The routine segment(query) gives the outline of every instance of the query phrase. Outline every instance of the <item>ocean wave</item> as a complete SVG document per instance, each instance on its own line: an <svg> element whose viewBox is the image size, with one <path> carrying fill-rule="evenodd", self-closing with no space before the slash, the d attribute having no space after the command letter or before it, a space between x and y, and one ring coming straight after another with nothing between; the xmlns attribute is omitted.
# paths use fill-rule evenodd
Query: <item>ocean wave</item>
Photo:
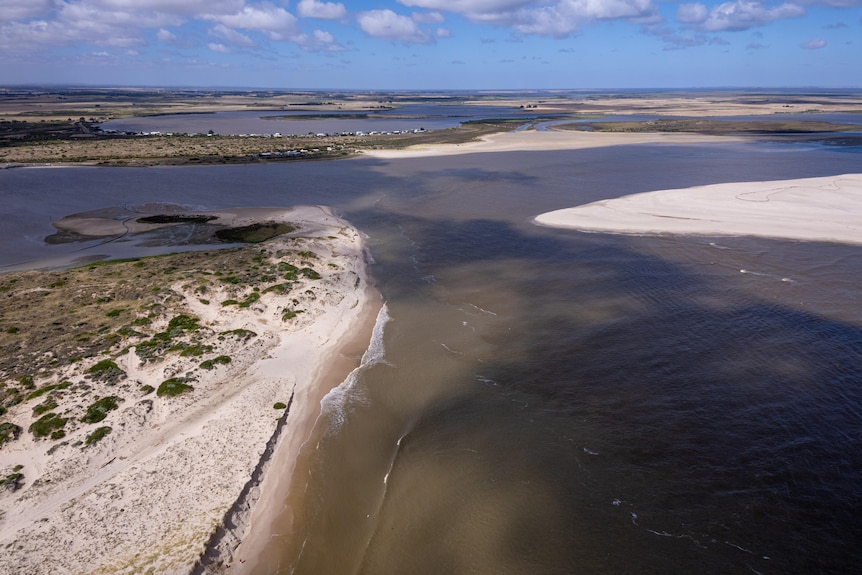
<svg viewBox="0 0 862 575"><path fill-rule="evenodd" d="M342 383L328 392L321 400L321 416L327 418L328 422L327 435L334 433L343 425L348 413L350 401L362 400L355 387L362 376L370 367L382 363L390 365L385 359L384 333L386 324L391 320L387 306L384 304L379 311L369 344L362 357L360 363L345 379Z"/></svg>

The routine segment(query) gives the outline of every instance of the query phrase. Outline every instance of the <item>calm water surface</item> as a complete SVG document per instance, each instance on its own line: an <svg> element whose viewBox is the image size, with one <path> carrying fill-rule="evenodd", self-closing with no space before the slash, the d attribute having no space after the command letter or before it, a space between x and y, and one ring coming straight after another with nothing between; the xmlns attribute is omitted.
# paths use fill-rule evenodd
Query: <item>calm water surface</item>
<svg viewBox="0 0 862 575"><path fill-rule="evenodd" d="M630 193L730 181L783 179L860 172L862 155L812 147L737 144L733 146L644 146L547 153L487 154L391 161L367 159L283 165L136 169L21 169L0 171L3 218L7 223L0 264L64 255L73 247L40 245L52 219L74 212L114 205L170 201L203 208L311 203L330 204L367 234L376 262L373 269L389 313L376 351L384 353L353 381L327 399L318 434L306 447L287 514L279 520L259 573L841 573L855 571L862 552L862 311L859 306L862 253L860 247L738 238L627 237L538 228L529 221L540 212ZM83 253L133 253L137 248L129 244L87 245Z"/></svg>

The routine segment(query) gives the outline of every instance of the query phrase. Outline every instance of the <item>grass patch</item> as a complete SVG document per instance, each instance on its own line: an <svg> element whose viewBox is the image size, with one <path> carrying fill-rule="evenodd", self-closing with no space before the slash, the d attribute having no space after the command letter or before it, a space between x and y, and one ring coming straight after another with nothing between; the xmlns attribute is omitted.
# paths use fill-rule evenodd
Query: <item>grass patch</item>
<svg viewBox="0 0 862 575"><path fill-rule="evenodd" d="M222 332L221 336L233 336L245 340L247 340L257 336L258 334L250 330L240 328L223 332Z"/></svg>
<svg viewBox="0 0 862 575"><path fill-rule="evenodd" d="M34 407L32 411L34 416L39 416L54 409L58 406L57 402L52 398L48 398L47 400L38 405Z"/></svg>
<svg viewBox="0 0 862 575"><path fill-rule="evenodd" d="M126 374L113 360L105 359L98 362L89 368L86 372L94 379L107 382L111 382L125 376Z"/></svg>
<svg viewBox="0 0 862 575"><path fill-rule="evenodd" d="M31 424L29 430L35 437L40 438L46 437L63 428L69 419L63 418L57 414L52 412L44 415L39 419Z"/></svg>
<svg viewBox="0 0 862 575"><path fill-rule="evenodd" d="M159 386L156 392L158 397L172 397L194 390L193 386L187 384L188 379L184 377L174 377L163 381Z"/></svg>
<svg viewBox="0 0 862 575"><path fill-rule="evenodd" d="M104 420L109 412L118 408L118 402L122 400L116 396L107 396L96 401L87 408L86 414L79 420L84 423L96 423Z"/></svg>
<svg viewBox="0 0 862 575"><path fill-rule="evenodd" d="M66 389L72 385L69 381L45 386L36 390L32 392L26 397L25 402L39 397L51 391L56 390L61 390Z"/></svg>
<svg viewBox="0 0 862 575"><path fill-rule="evenodd" d="M108 426L104 426L98 428L88 435L85 441L86 446L92 445L96 443L105 437L112 432L112 428Z"/></svg>
<svg viewBox="0 0 862 575"><path fill-rule="evenodd" d="M254 303L260 299L260 293L254 292L249 295L244 301L239 303L237 307L244 308L248 308Z"/></svg>
<svg viewBox="0 0 862 575"><path fill-rule="evenodd" d="M194 344L196 345L191 345L185 348L180 354L183 357L197 357L203 355L203 354L212 352L213 348L211 345Z"/></svg>
<svg viewBox="0 0 862 575"><path fill-rule="evenodd" d="M10 422L2 422L0 425L0 447L7 442L17 439L21 431L20 427Z"/></svg>
<svg viewBox="0 0 862 575"><path fill-rule="evenodd" d="M214 369L218 365L225 365L231 363L232 359L228 356L224 355L220 355L215 358L203 361L200 365L200 368L208 370Z"/></svg>

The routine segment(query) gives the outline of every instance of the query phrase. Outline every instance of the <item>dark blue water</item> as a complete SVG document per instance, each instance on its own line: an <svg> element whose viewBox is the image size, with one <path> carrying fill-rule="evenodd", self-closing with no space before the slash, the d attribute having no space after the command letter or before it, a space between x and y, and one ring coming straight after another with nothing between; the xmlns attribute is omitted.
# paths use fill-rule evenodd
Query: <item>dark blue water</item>
<svg viewBox="0 0 862 575"><path fill-rule="evenodd" d="M187 168L3 170L0 183L7 234L0 263L67 253L70 246L40 246L51 220L66 214L118 204L169 201L209 208L243 205L330 204L366 233L376 262L372 269L392 317L385 330L386 362L369 369L341 403L328 406L317 445L310 445L294 483L310 487L290 512L296 521L277 525L261 573L576 573L854 573L862 551L862 332L860 247L744 238L628 237L538 228L529 221L540 212L632 193L731 181L758 181L860 172L860 156L821 147L749 145L628 146L566 152L483 154L391 161L370 159L278 165ZM91 248L111 252L109 244Z"/></svg>
<svg viewBox="0 0 862 575"><path fill-rule="evenodd" d="M424 104L409 104L388 110L327 111L307 110L216 112L205 114L175 114L115 119L99 124L103 130L125 132L146 132L206 134L211 130L216 134L222 135L261 134L303 135L310 133L327 133L336 134L351 132L432 130L456 127L464 122L489 118L529 118L535 116L511 106ZM369 114L368 118L355 118L362 114Z"/></svg>

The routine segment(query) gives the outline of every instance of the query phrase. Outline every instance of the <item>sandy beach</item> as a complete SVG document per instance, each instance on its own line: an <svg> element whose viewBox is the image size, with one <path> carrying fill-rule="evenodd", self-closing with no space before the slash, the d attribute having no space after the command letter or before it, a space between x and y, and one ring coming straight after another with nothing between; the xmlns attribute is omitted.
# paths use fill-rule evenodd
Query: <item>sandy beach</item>
<svg viewBox="0 0 862 575"><path fill-rule="evenodd" d="M478 153L515 152L527 152L582 149L623 145L652 144L689 144L716 143L738 141L738 137L672 133L598 133L571 131L540 130L525 130L499 133L484 137L478 141L452 145L447 144L439 145L416 146L395 150L374 150L364 151L362 155L385 159L390 159L441 156Z"/></svg>
<svg viewBox="0 0 862 575"><path fill-rule="evenodd" d="M862 174L847 174L837 176L766 182L739 182L642 193L550 212L537 216L534 221L541 225L586 231L637 234L690 234L714 236L754 236L795 240L862 244Z"/></svg>
<svg viewBox="0 0 862 575"><path fill-rule="evenodd" d="M151 328L169 330L168 319L176 313L197 318L195 348L211 350L206 357L226 358L199 369L202 358L172 352L147 362L133 346L110 355L125 376L110 383L96 382L93 368L102 357L91 357L66 365L38 384L39 389L61 386L42 397L54 397L69 420L62 442L43 439L25 431L0 449L0 469L17 468L24 476L17 489L0 489L0 572L5 574L72 573L180 573L222 571L233 562L232 552L246 530L251 510L258 499L269 501L284 484L261 491L260 484L273 460L287 467L317 418L321 398L348 375L367 346L381 301L366 272L368 256L361 234L323 207L312 206L287 210L242 210L214 215L237 226L264 217L301 224L299 232L250 247L262 263L283 261L287 254L300 254L319 274L296 280L290 293L266 292L242 306L217 303L239 297L230 283L211 288L204 299L191 283L178 281L170 285L168 304ZM88 403L111 393L120 406L103 414L107 435L90 443L92 427L81 424ZM26 431L36 419L33 400L13 406L6 417ZM173 396L161 394L161 386L169 379L193 382L193 390ZM106 222L90 222L104 233Z"/></svg>

